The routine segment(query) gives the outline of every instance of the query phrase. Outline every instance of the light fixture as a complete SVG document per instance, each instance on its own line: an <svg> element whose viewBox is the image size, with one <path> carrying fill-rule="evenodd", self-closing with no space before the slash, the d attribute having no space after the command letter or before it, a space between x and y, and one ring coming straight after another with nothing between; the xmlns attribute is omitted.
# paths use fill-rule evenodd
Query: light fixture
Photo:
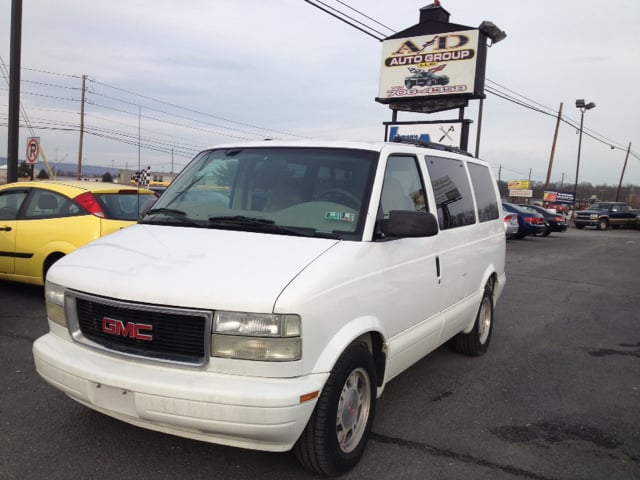
<svg viewBox="0 0 640 480"><path fill-rule="evenodd" d="M592 102L587 103L586 104L584 99L577 99L576 102L576 107L580 109L589 110L595 107L597 105L596 104Z"/></svg>
<svg viewBox="0 0 640 480"><path fill-rule="evenodd" d="M574 205L577 206L578 198L577 185L578 187L578 179L580 162L581 144L583 128L584 112L593 108L596 106L594 102L585 103L585 99L577 99L575 103L576 107L581 110L581 117L579 133L579 139L576 172L574 190Z"/></svg>
<svg viewBox="0 0 640 480"><path fill-rule="evenodd" d="M503 40L506 38L507 34L492 22L490 21L483 21L478 28L481 31L486 34L491 41L490 46Z"/></svg>

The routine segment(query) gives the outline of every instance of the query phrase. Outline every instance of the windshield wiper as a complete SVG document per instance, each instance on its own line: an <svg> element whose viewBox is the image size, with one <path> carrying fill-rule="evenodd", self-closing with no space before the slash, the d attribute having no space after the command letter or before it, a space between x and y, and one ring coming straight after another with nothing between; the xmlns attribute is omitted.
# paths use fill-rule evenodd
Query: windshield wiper
<svg viewBox="0 0 640 480"><path fill-rule="evenodd" d="M276 225L274 220L236 215L238 216L214 216L209 218L209 226L231 227L235 228L242 227L246 227L253 230L297 236L311 236L315 233L315 229L304 228L298 229Z"/></svg>
<svg viewBox="0 0 640 480"><path fill-rule="evenodd" d="M182 223L187 224L193 226L202 227L202 225L197 223L193 221L188 218L186 212L177 209L167 208L151 208L145 215L145 217L150 215L161 214L178 220ZM152 222L143 220L139 223L156 223Z"/></svg>

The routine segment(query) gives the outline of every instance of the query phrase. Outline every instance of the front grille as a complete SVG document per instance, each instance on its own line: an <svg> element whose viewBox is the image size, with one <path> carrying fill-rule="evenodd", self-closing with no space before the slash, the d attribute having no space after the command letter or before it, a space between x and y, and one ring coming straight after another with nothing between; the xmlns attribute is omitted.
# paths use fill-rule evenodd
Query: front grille
<svg viewBox="0 0 640 480"><path fill-rule="evenodd" d="M131 303L79 294L75 295L75 316L77 320L77 331L74 336L78 341L105 349L153 359L200 365L205 363L209 351L207 338L210 331L211 312Z"/></svg>

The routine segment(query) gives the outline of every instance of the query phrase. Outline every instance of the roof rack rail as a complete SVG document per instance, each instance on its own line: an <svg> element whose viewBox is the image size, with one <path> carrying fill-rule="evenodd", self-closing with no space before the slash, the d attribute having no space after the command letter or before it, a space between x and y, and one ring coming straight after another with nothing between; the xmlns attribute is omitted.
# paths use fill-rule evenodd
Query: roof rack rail
<svg viewBox="0 0 640 480"><path fill-rule="evenodd" d="M473 155L467 151L461 149L456 147L441 144L432 142L428 142L419 140L415 140L399 137L401 136L397 136L390 142L395 143L411 144L413 145L420 146L437 150L445 151L462 154L473 158Z"/></svg>

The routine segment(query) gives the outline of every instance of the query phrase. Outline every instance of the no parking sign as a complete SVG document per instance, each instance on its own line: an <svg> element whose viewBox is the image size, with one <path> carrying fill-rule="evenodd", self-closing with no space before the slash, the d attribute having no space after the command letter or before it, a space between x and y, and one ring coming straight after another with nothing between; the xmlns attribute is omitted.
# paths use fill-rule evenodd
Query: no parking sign
<svg viewBox="0 0 640 480"><path fill-rule="evenodd" d="M26 155L27 163L32 164L37 163L39 156L39 147L40 137L29 137L27 140L27 148Z"/></svg>

